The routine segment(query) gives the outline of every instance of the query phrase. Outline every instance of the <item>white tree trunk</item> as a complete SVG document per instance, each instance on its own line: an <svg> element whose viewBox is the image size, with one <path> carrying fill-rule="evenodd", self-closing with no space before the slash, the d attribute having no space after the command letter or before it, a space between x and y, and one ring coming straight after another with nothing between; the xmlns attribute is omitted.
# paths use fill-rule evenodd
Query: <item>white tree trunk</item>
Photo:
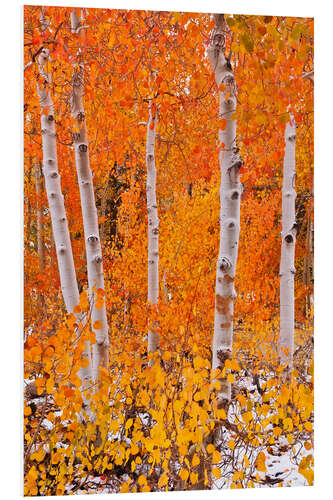
<svg viewBox="0 0 333 500"><path fill-rule="evenodd" d="M214 15L215 25L207 52L215 77L217 85L220 90L220 97L219 118L226 120L225 129L219 131L220 144L224 144L220 151L219 157L221 177L220 192L220 240L219 251L216 268L216 289L212 365L212 369L223 369L226 360L230 358L232 353L233 331L233 318L234 302L236 295L234 287L240 226L240 200L242 192L242 185L239 178L239 170L243 163L238 153L236 142L236 122L233 118L236 108L236 85L234 75L230 65L224 55L225 38L227 27L223 15ZM231 396L231 384L225 379L220 379L221 387L218 396L219 404L223 404L223 400L229 400Z"/></svg>
<svg viewBox="0 0 333 500"><path fill-rule="evenodd" d="M43 172L45 181L45 185L51 218L53 235L56 249L62 294L64 299L66 309L69 314L73 312L75 306L79 304L79 296L69 231L58 169L56 135L53 105L50 90L51 76L45 72L45 68L49 58L49 49L43 49L39 57L39 64L40 76L37 85L37 89L40 101L41 111L41 123L43 158ZM91 380L91 363L90 344L86 342L83 356L87 358L90 365L86 368L81 368L78 375L82 382L82 391Z"/></svg>
<svg viewBox="0 0 333 500"><path fill-rule="evenodd" d="M91 316L92 320L92 328L96 335L96 342L93 346L93 369L95 379L98 379L98 367L107 367L109 360L109 348L108 327L105 304L100 308L96 308L96 290L100 289L104 290L104 280L103 261L100 241L97 211L96 207L92 174L90 167L88 140L83 102L84 86L84 65L82 61L75 67L72 79L71 106L71 111L75 124L73 135L76 165L79 186L84 229L87 262L88 282L90 299L93 303ZM73 31L78 32L82 29L74 8L71 18ZM96 322L100 322L102 328L95 328Z"/></svg>
<svg viewBox="0 0 333 500"><path fill-rule="evenodd" d="M295 184L296 177L295 160L296 128L293 116L286 125L285 134L285 151L283 173L282 202L281 260L280 266L280 354L283 361L291 370L293 361L294 341L294 284L295 268L294 264L296 239L297 229L295 217L295 201L296 197Z"/></svg>
<svg viewBox="0 0 333 500"><path fill-rule="evenodd" d="M146 191L147 201L148 223L148 303L157 307L159 295L159 222L157 209L156 190L156 175L157 175L155 163L155 145L156 131L158 119L156 105L155 107L150 100L149 105L149 118L147 126L146 153L146 164L147 174ZM148 331L148 352L156 352L159 347L159 334L156 330L158 325L154 321Z"/></svg>
<svg viewBox="0 0 333 500"><path fill-rule="evenodd" d="M44 248L42 230L42 218L41 199L40 201L41 193L41 174L40 165L39 161L35 161L35 181L37 202L36 203L36 216L37 238L37 248L39 264L39 267L41 271L44 269L45 261L44 252Z"/></svg>

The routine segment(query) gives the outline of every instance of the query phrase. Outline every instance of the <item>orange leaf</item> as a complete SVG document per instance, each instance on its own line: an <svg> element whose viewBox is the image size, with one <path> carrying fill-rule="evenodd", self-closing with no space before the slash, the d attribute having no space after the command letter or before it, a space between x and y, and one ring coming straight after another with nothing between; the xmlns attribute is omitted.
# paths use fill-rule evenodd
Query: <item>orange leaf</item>
<svg viewBox="0 0 333 500"><path fill-rule="evenodd" d="M68 387L69 388L65 388L64 391L64 393L65 397L69 398L72 397L73 393L74 395L74 391L73 389Z"/></svg>
<svg viewBox="0 0 333 500"><path fill-rule="evenodd" d="M225 130L226 128L227 123L226 119L223 118L219 120L219 127L221 130Z"/></svg>

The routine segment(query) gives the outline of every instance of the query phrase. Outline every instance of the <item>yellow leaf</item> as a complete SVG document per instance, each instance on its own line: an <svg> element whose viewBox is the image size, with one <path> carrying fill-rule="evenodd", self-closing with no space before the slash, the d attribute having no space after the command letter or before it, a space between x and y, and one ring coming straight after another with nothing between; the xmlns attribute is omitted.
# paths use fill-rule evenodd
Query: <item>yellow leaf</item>
<svg viewBox="0 0 333 500"><path fill-rule="evenodd" d="M129 418L131 419L128 419L125 425L125 428L126 430L130 428L131 427L133 423L133 419Z"/></svg>
<svg viewBox="0 0 333 500"><path fill-rule="evenodd" d="M222 460L222 456L220 452L216 450L213 453L213 464L217 464L218 463Z"/></svg>
<svg viewBox="0 0 333 500"><path fill-rule="evenodd" d="M235 471L232 478L232 481L236 481L235 482L239 480L244 478L244 472L242 471Z"/></svg>
<svg viewBox="0 0 333 500"><path fill-rule="evenodd" d="M246 404L246 399L244 395L243 394L239 394L238 396L237 394L237 399L239 402L241 406L245 406Z"/></svg>
<svg viewBox="0 0 333 500"><path fill-rule="evenodd" d="M191 472L190 477L190 481L192 485L197 483L198 481L198 474L193 472Z"/></svg>
<svg viewBox="0 0 333 500"><path fill-rule="evenodd" d="M179 477L180 476L182 480L186 481L189 475L189 473L186 469L182 468L179 473Z"/></svg>
<svg viewBox="0 0 333 500"><path fill-rule="evenodd" d="M47 380L46 385L46 390L48 394L52 394L53 393L54 385L54 381L53 377L51 377Z"/></svg>
<svg viewBox="0 0 333 500"><path fill-rule="evenodd" d="M308 432L312 432L312 423L308 421L304 423L304 427Z"/></svg>
<svg viewBox="0 0 333 500"><path fill-rule="evenodd" d="M279 437L281 435L282 431L283 430L279 427L274 427L273 432L276 437Z"/></svg>
<svg viewBox="0 0 333 500"><path fill-rule="evenodd" d="M217 409L216 412L217 417L221 420L227 419L226 418L226 413L224 409L222 407L221 409Z"/></svg>
<svg viewBox="0 0 333 500"><path fill-rule="evenodd" d="M168 475L167 473L163 473L161 477L159 479L158 483L158 487L161 488L166 485L167 485L168 481Z"/></svg>
<svg viewBox="0 0 333 500"><path fill-rule="evenodd" d="M27 416L31 415L32 413L31 407L30 406L26 406L24 409L24 415Z"/></svg>
<svg viewBox="0 0 333 500"><path fill-rule="evenodd" d="M200 461L200 460L197 454L194 454L192 460L192 467L194 467L198 465L199 465Z"/></svg>
<svg viewBox="0 0 333 500"><path fill-rule="evenodd" d="M78 376L72 376L71 379L72 384L77 388L80 388L82 384L82 382Z"/></svg>
<svg viewBox="0 0 333 500"><path fill-rule="evenodd" d="M256 460L256 464L255 462L256 468L257 470L262 472L266 472L267 470L265 463L266 459L264 452L260 452Z"/></svg>
<svg viewBox="0 0 333 500"><path fill-rule="evenodd" d="M249 412L246 412L242 414L242 418L245 423L249 423L252 420L253 416L251 411L247 411Z"/></svg>
<svg viewBox="0 0 333 500"><path fill-rule="evenodd" d="M310 465L313 465L313 458L312 454L307 456L302 458L302 459L299 465L298 472L304 476L307 480L310 486L313 484L314 474L313 470Z"/></svg>
<svg viewBox="0 0 333 500"><path fill-rule="evenodd" d="M204 399L204 394L200 391L196 393L195 392L194 398L193 396L194 401L198 402L199 401L203 399Z"/></svg>
<svg viewBox="0 0 333 500"><path fill-rule="evenodd" d="M221 478L221 470L218 468L213 468L212 471L212 475L213 473L214 477L218 479Z"/></svg>
<svg viewBox="0 0 333 500"><path fill-rule="evenodd" d="M232 438L230 441L229 439L228 445L231 450L234 450L235 448L235 442Z"/></svg>
<svg viewBox="0 0 333 500"><path fill-rule="evenodd" d="M207 448L207 452L210 454L214 452L215 448L213 444L208 444L206 450Z"/></svg>
<svg viewBox="0 0 333 500"><path fill-rule="evenodd" d="M221 370L218 368L216 369L211 370L211 379L213 379L218 378L221 374Z"/></svg>
<svg viewBox="0 0 333 500"><path fill-rule="evenodd" d="M34 453L34 459L39 462L42 462L46 454L43 448L43 446L42 445L38 451L39 452Z"/></svg>
<svg viewBox="0 0 333 500"><path fill-rule="evenodd" d="M285 430L292 430L293 428L293 423L291 418L288 417L283 420L283 426Z"/></svg>
<svg viewBox="0 0 333 500"><path fill-rule="evenodd" d="M227 375L227 379L231 384L234 383L234 375L230 373Z"/></svg>
<svg viewBox="0 0 333 500"><path fill-rule="evenodd" d="M233 360L231 360L230 368L235 371L240 371L241 369L238 363L234 358Z"/></svg>
<svg viewBox="0 0 333 500"><path fill-rule="evenodd" d="M140 475L138 479L138 484L141 486L143 486L147 484L147 481L145 476L144 475Z"/></svg>
<svg viewBox="0 0 333 500"><path fill-rule="evenodd" d="M167 351L165 351L162 356L162 359L165 361L169 361L171 358L171 353Z"/></svg>
<svg viewBox="0 0 333 500"><path fill-rule="evenodd" d="M128 483L124 483L121 485L120 492L123 493L128 493L129 491L129 487Z"/></svg>

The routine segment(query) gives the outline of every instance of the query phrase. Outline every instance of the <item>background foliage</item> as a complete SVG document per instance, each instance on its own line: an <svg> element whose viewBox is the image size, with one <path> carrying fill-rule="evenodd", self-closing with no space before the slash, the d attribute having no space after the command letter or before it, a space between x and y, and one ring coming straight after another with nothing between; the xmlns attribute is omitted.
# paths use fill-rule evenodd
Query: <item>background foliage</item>
<svg viewBox="0 0 333 500"><path fill-rule="evenodd" d="M25 495L46 495L88 491L153 491L197 488L287 485L294 465L301 485L313 483L313 367L312 363L313 227L313 85L301 76L313 69L313 19L302 18L247 16L226 16L231 32L226 49L235 72L238 89L237 124L239 149L244 161L239 256L237 265L234 356L227 373L234 385L233 398L227 411L217 408L210 365L214 301L215 269L219 232L219 203L218 128L224 126L218 118L218 90L205 53L213 23L209 14L84 9L85 107L104 261L106 303L110 330L110 365L97 392L90 396L98 418L82 424L82 399L78 376L84 339L94 340L89 324L90 306L86 292L86 269L82 221L71 134L73 124L69 108L70 82L79 42L70 29L70 8L47 7L44 12L50 26L43 33L40 28L40 7L26 6L24 16L24 65L33 62L25 72L24 87L25 293ZM80 307L86 319L78 326L74 316L65 317L45 189L37 197L33 169L42 159L39 103L36 88L39 67L33 58L45 44L51 51L52 94L55 106L59 166L81 298ZM285 125L289 118L287 109L293 112L297 125L296 162L297 218L298 226L295 285L296 341L295 368L292 383L285 383L279 370L276 351L279 321L279 284L281 193ZM160 221L160 301L158 312L147 307L147 221L145 195L145 146L148 99L153 97L160 114L156 147L158 208ZM146 343L148 320L158 315L161 339L161 362L148 366ZM42 206L45 261L42 267L37 254L37 206ZM222 428L218 449L210 442L213 429ZM270 473L270 465L277 457L283 467L277 475ZM73 342L76 327L81 331L80 341Z"/></svg>

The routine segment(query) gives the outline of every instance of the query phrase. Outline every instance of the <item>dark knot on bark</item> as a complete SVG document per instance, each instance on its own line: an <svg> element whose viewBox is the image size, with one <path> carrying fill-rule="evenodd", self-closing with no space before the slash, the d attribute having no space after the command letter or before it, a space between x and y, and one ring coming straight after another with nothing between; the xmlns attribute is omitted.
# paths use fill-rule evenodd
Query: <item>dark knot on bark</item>
<svg viewBox="0 0 333 500"><path fill-rule="evenodd" d="M289 233L285 236L284 240L285 238L286 243L290 244L293 243L294 239L293 235Z"/></svg>
<svg viewBox="0 0 333 500"><path fill-rule="evenodd" d="M82 143L82 145L81 143L78 147L80 153L84 153L87 152L88 148L88 146L87 145Z"/></svg>
<svg viewBox="0 0 333 500"><path fill-rule="evenodd" d="M80 111L77 115L77 120L80 124L83 120L84 122L85 116L85 115L83 111Z"/></svg>
<svg viewBox="0 0 333 500"><path fill-rule="evenodd" d="M98 237L99 236L95 235L91 234L93 235L89 235L87 239L88 242L91 243L96 243L98 241Z"/></svg>
<svg viewBox="0 0 333 500"><path fill-rule="evenodd" d="M230 349L224 349L220 348L222 349L218 349L217 353L217 357L219 361L220 366L219 367L222 371L224 367L227 359L231 360L232 354Z"/></svg>
<svg viewBox="0 0 333 500"><path fill-rule="evenodd" d="M222 257L219 261L219 267L222 272L226 272L230 270L232 266L232 264L229 258L227 257Z"/></svg>
<svg viewBox="0 0 333 500"><path fill-rule="evenodd" d="M230 228L230 230L235 228L236 227L236 223L235 220L231 219L229 219L226 221L226 225L229 230Z"/></svg>

